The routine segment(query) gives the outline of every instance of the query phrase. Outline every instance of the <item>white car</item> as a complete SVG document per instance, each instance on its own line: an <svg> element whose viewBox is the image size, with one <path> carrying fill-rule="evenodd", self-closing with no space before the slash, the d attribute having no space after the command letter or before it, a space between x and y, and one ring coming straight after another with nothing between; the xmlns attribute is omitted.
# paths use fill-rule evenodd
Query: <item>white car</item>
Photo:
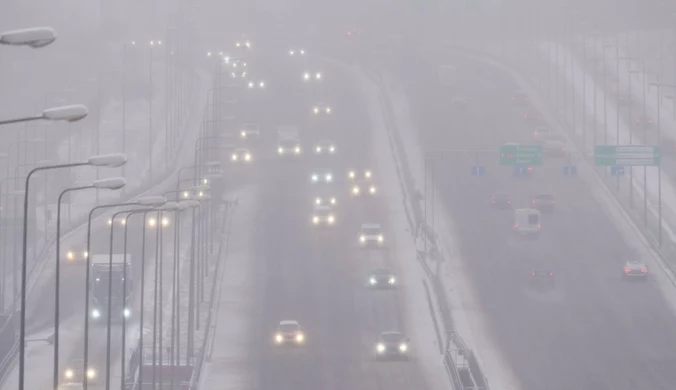
<svg viewBox="0 0 676 390"><path fill-rule="evenodd" d="M323 102L318 102L320 103L315 104L313 108L313 112L315 115L324 114L331 114L332 112L332 108L327 104Z"/></svg>
<svg viewBox="0 0 676 390"><path fill-rule="evenodd" d="M283 139L278 142L278 154L281 156L296 156L301 155L302 151L300 143L298 139Z"/></svg>
<svg viewBox="0 0 676 390"><path fill-rule="evenodd" d="M274 341L276 345L301 345L305 343L305 334L303 330L297 321L293 320L282 320L278 325L274 335Z"/></svg>
<svg viewBox="0 0 676 390"><path fill-rule="evenodd" d="M516 209L514 212L514 224L513 226L514 230L517 234L531 236L536 236L540 233L541 225L541 211L534 209Z"/></svg>
<svg viewBox="0 0 676 390"><path fill-rule="evenodd" d="M642 262L634 260L625 262L623 278L628 279L636 278L641 280L645 280L648 272L647 265Z"/></svg>
<svg viewBox="0 0 676 390"><path fill-rule="evenodd" d="M234 162L250 162L252 161L252 157L251 153L249 149L243 148L237 148L232 152L231 156L231 160Z"/></svg>
<svg viewBox="0 0 676 390"><path fill-rule="evenodd" d="M336 148L332 141L326 140L321 140L319 141L318 141L315 147L315 153L319 155L320 154L333 154L336 152Z"/></svg>
<svg viewBox="0 0 676 390"><path fill-rule="evenodd" d="M335 206L337 203L337 198L331 186L321 186L317 188L320 190L315 194L314 203L316 206L322 205L326 205Z"/></svg>
<svg viewBox="0 0 676 390"><path fill-rule="evenodd" d="M250 49L251 47L251 42L248 40L243 40L235 42L235 47L237 48L246 49Z"/></svg>
<svg viewBox="0 0 676 390"><path fill-rule="evenodd" d="M245 68L244 70L243 68L241 69L237 69L232 71L231 73L231 77L234 78L244 78L247 76L247 72Z"/></svg>
<svg viewBox="0 0 676 390"><path fill-rule="evenodd" d="M336 220L332 207L327 205L321 205L319 206L315 206L312 217L312 223L315 225L321 225L319 224L330 226L335 224Z"/></svg>
<svg viewBox="0 0 676 390"><path fill-rule="evenodd" d="M348 178L351 180L355 180L370 179L372 178L372 174L371 170L365 169L361 175L360 175L358 171L352 170L348 172Z"/></svg>
<svg viewBox="0 0 676 390"><path fill-rule="evenodd" d="M305 56L306 52L305 50L301 48L302 49L290 49L288 52L289 56Z"/></svg>
<svg viewBox="0 0 676 390"><path fill-rule="evenodd" d="M255 82L257 81L249 81L247 85L248 87L248 89L264 89L266 85L264 81L260 80L262 81Z"/></svg>
<svg viewBox="0 0 676 390"><path fill-rule="evenodd" d="M359 242L360 246L364 247L373 246L382 247L384 244L384 237L381 228L380 224L372 223L365 223L361 225L359 238Z"/></svg>
<svg viewBox="0 0 676 390"><path fill-rule="evenodd" d="M252 139L258 139L260 136L260 129L258 123L249 122L251 123L244 123L241 125L240 136L241 139L249 140Z"/></svg>
<svg viewBox="0 0 676 390"><path fill-rule="evenodd" d="M303 75L303 81L307 82L312 81L317 81L321 80L323 76L321 72L309 72L305 71Z"/></svg>
<svg viewBox="0 0 676 390"><path fill-rule="evenodd" d="M351 189L351 194L354 196L368 195L375 196L377 192L377 189L370 179L363 179L361 180L357 180L353 185Z"/></svg>
<svg viewBox="0 0 676 390"><path fill-rule="evenodd" d="M553 138L549 138L544 141L543 146L543 153L550 156L564 156L568 154L566 149L565 142L561 140Z"/></svg>
<svg viewBox="0 0 676 390"><path fill-rule="evenodd" d="M318 169L320 170L315 170L311 175L311 181L314 183L329 183L333 182L333 175L331 171L327 169Z"/></svg>
<svg viewBox="0 0 676 390"><path fill-rule="evenodd" d="M98 377L98 373L96 369L90 365L88 366L86 378L85 379L84 370L84 359L75 359L68 362L65 366L63 372L63 381L67 383L80 383L86 381L90 385L96 384Z"/></svg>

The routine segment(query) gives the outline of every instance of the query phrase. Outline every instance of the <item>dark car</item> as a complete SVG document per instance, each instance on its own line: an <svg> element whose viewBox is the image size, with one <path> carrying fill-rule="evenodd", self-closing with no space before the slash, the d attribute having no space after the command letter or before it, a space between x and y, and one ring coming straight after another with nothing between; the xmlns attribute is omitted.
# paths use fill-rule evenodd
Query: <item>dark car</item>
<svg viewBox="0 0 676 390"><path fill-rule="evenodd" d="M455 98L451 101L451 105L453 109L461 111L466 109L467 105L467 103L466 99L462 98Z"/></svg>
<svg viewBox="0 0 676 390"><path fill-rule="evenodd" d="M376 360L408 360L409 354L409 339L399 332L391 331L381 333L379 340L376 344Z"/></svg>
<svg viewBox="0 0 676 390"><path fill-rule="evenodd" d="M539 112L528 111L523 114L523 119L525 122L534 123L538 123L542 121L542 116Z"/></svg>
<svg viewBox="0 0 676 390"><path fill-rule="evenodd" d="M370 273L368 279L368 283L369 287L373 288L384 289L395 288L397 284L397 279L395 274L390 270L386 268L380 268L376 269Z"/></svg>
<svg viewBox="0 0 676 390"><path fill-rule="evenodd" d="M554 196L550 194L540 194L533 197L532 202L532 208L536 209L542 212L550 213L554 211L556 202Z"/></svg>
<svg viewBox="0 0 676 390"><path fill-rule="evenodd" d="M653 126L654 122L652 118L642 115L640 115L634 122L636 127L641 128L650 128Z"/></svg>
<svg viewBox="0 0 676 390"><path fill-rule="evenodd" d="M628 280L645 280L647 275L648 271L646 264L638 261L628 261L625 263L623 277Z"/></svg>
<svg viewBox="0 0 676 390"><path fill-rule="evenodd" d="M504 193L497 193L492 196L491 202L491 206L498 209L509 209L512 207L511 204L511 200L509 195Z"/></svg>
<svg viewBox="0 0 676 390"><path fill-rule="evenodd" d="M536 268L531 272L530 285L533 288L547 288L552 287L555 283L555 274L552 270L543 268Z"/></svg>

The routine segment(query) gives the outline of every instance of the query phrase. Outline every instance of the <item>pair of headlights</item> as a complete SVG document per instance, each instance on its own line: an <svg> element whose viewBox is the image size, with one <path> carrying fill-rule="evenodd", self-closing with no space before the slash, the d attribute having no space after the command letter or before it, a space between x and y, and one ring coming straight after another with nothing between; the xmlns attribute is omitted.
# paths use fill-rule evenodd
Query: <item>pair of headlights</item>
<svg viewBox="0 0 676 390"><path fill-rule="evenodd" d="M365 243L367 240L366 236L365 235L361 235L359 238L359 240L361 243ZM382 235L378 235L376 239L378 243L380 243L384 242L384 238Z"/></svg>
<svg viewBox="0 0 676 390"><path fill-rule="evenodd" d="M68 251L66 254L66 258L70 261L76 260L77 257L76 253L72 251ZM85 251L81 253L82 258L86 259L88 257L88 253L89 252ZM112 222L111 223L112 225Z"/></svg>
<svg viewBox="0 0 676 390"><path fill-rule="evenodd" d="M294 341L298 343L302 343L306 340L303 333L297 333L294 338ZM275 336L275 341L277 344L281 344L284 340L284 338L282 334L278 333Z"/></svg>
<svg viewBox="0 0 676 390"><path fill-rule="evenodd" d="M248 152L241 157L244 161L251 161L252 158L250 154ZM233 154L231 158L233 162L234 161L238 161L240 160L240 156L236 154Z"/></svg>
<svg viewBox="0 0 676 390"><path fill-rule="evenodd" d="M98 319L101 318L102 313L101 312L99 309L93 309L91 313L91 314L94 319ZM122 313L124 318L129 318L131 315L131 311L127 308L125 308Z"/></svg>
<svg viewBox="0 0 676 390"><path fill-rule="evenodd" d="M328 215L325 220L329 224L333 224L335 221L335 217L332 215ZM314 224L318 224L321 222L321 218L318 216L313 216L313 222Z"/></svg>
<svg viewBox="0 0 676 390"><path fill-rule="evenodd" d="M376 349L378 353L384 353L387 349L387 348L384 343L381 343L377 344ZM398 348L401 353L406 353L408 350L408 346L406 343L403 343L399 344Z"/></svg>
<svg viewBox="0 0 676 390"><path fill-rule="evenodd" d="M64 373L65 378L68 379L74 379L75 375L75 371L72 369L66 369ZM87 379L92 379L96 378L96 371L93 369L88 369L87 372Z"/></svg>
<svg viewBox="0 0 676 390"><path fill-rule="evenodd" d="M336 204L336 199L334 198L327 198L327 203L331 203L329 204L334 205ZM321 205L323 202L322 198L318 197L315 200L315 204L317 205Z"/></svg>
<svg viewBox="0 0 676 390"><path fill-rule="evenodd" d="M368 282L372 285L376 285L378 282L378 281L375 277L371 277ZM388 284L392 285L396 284L396 278L394 277L390 277L388 280Z"/></svg>
<svg viewBox="0 0 676 390"><path fill-rule="evenodd" d="M356 195L360 194L361 190L361 188L357 186L355 186L354 188L353 186L352 192L355 196ZM370 188L369 186L369 192L370 194L374 194L376 193L376 189L375 186L371 186Z"/></svg>
<svg viewBox="0 0 676 390"><path fill-rule="evenodd" d="M297 146L293 149L293 153L296 154L300 154L301 152L301 148L298 146ZM279 147L278 150L278 152L280 155L285 153L286 152L285 148L281 147Z"/></svg>
<svg viewBox="0 0 676 390"><path fill-rule="evenodd" d="M332 175L330 174L326 174L328 175L324 175L324 181L329 182L333 181L332 180ZM313 175L312 176L312 180L313 182L317 182L319 180L320 176L315 174Z"/></svg>

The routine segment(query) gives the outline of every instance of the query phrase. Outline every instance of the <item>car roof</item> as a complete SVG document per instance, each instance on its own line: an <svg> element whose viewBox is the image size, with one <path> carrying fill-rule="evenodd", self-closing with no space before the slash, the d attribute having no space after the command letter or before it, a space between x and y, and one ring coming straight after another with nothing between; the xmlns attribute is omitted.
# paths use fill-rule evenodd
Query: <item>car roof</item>
<svg viewBox="0 0 676 390"><path fill-rule="evenodd" d="M249 152L249 149L245 148L237 148L233 151L236 152Z"/></svg>
<svg viewBox="0 0 676 390"><path fill-rule="evenodd" d="M517 209L515 210L515 214L541 214L539 210L533 209L529 209L523 208L525 209Z"/></svg>
<svg viewBox="0 0 676 390"><path fill-rule="evenodd" d="M495 197L509 197L509 194L502 192L497 192L492 195Z"/></svg>
<svg viewBox="0 0 676 390"><path fill-rule="evenodd" d="M279 322L280 327L281 326L286 325L292 325L299 326L299 325L298 321L292 320L283 320Z"/></svg>
<svg viewBox="0 0 676 390"><path fill-rule="evenodd" d="M555 197L551 194L538 194L533 197L537 198L553 198Z"/></svg>
<svg viewBox="0 0 676 390"><path fill-rule="evenodd" d="M324 139L322 140L317 141L318 144L332 144L333 142L334 141Z"/></svg>
<svg viewBox="0 0 676 390"><path fill-rule="evenodd" d="M381 226L380 224L374 223L363 223L361 226L361 228L380 228Z"/></svg>
<svg viewBox="0 0 676 390"><path fill-rule="evenodd" d="M315 211L330 211L333 209L330 206L326 205L318 205L316 206L315 207Z"/></svg>
<svg viewBox="0 0 676 390"><path fill-rule="evenodd" d="M332 170L329 168L317 168L313 170L313 173L319 173L317 172L326 173L331 173Z"/></svg>
<svg viewBox="0 0 676 390"><path fill-rule="evenodd" d="M354 182L359 183L370 183L372 182L372 178L370 177L363 177L358 179Z"/></svg>
<svg viewBox="0 0 676 390"><path fill-rule="evenodd" d="M381 333L381 337L388 336L396 336L403 337L403 335L401 332L395 331L386 331Z"/></svg>
<svg viewBox="0 0 676 390"><path fill-rule="evenodd" d="M626 266L632 268L641 268L646 267L646 264L639 261L634 260L630 260L626 262Z"/></svg>
<svg viewBox="0 0 676 390"><path fill-rule="evenodd" d="M388 268L377 268L372 271L373 274L389 274L394 273Z"/></svg>

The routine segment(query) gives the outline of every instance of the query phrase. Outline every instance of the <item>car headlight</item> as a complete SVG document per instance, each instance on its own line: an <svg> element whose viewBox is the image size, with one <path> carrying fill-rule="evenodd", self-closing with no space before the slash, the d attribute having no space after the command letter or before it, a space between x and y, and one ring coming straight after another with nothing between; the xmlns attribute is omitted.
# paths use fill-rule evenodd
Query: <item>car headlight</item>
<svg viewBox="0 0 676 390"><path fill-rule="evenodd" d="M242 71L242 77L246 77L246 73L247 74L245 70L243 73Z"/></svg>
<svg viewBox="0 0 676 390"><path fill-rule="evenodd" d="M359 238L359 240L362 244L363 243L366 241L366 237L363 235L362 234Z"/></svg>
<svg viewBox="0 0 676 390"><path fill-rule="evenodd" d="M259 88L265 88L265 82L261 81L259 84Z"/></svg>
<svg viewBox="0 0 676 390"><path fill-rule="evenodd" d="M315 204L317 205L321 205L321 198L317 197L315 200Z"/></svg>
<svg viewBox="0 0 676 390"><path fill-rule="evenodd" d="M74 260L75 256L73 252L72 251L68 251L66 256L67 256L68 261L69 260Z"/></svg>
<svg viewBox="0 0 676 390"><path fill-rule="evenodd" d="M380 234L377 238L378 242L382 242L384 241L384 237L381 235Z"/></svg>
<svg viewBox="0 0 676 390"><path fill-rule="evenodd" d="M319 111L319 108L318 107L314 107L313 110L313 111L316 115Z"/></svg>
<svg viewBox="0 0 676 390"><path fill-rule="evenodd" d="M394 277L390 277L388 281L390 285L391 284L395 284L396 282L396 278Z"/></svg>
<svg viewBox="0 0 676 390"><path fill-rule="evenodd" d="M336 204L336 200L335 198L331 198L330 201L331 204L334 205Z"/></svg>
<svg viewBox="0 0 676 390"><path fill-rule="evenodd" d="M96 378L96 371L93 369L88 369L87 373L87 377L88 379L92 379Z"/></svg>
<svg viewBox="0 0 676 390"><path fill-rule="evenodd" d="M320 153L322 149L320 148L322 147L316 147L316 152L319 153Z"/></svg>
<svg viewBox="0 0 676 390"><path fill-rule="evenodd" d="M323 78L322 77L321 73L317 73L315 76L315 78L319 80L319 79Z"/></svg>
<svg viewBox="0 0 676 390"><path fill-rule="evenodd" d="M308 80L310 79L310 75L309 73L305 73L303 76L303 79L307 81Z"/></svg>
<svg viewBox="0 0 676 390"><path fill-rule="evenodd" d="M326 108L326 113L331 113L331 108L329 107Z"/></svg>
<svg viewBox="0 0 676 390"><path fill-rule="evenodd" d="M409 349L408 348L407 344L403 343L399 345L399 349L401 352L405 352Z"/></svg>
<svg viewBox="0 0 676 390"><path fill-rule="evenodd" d="M298 333L295 338L297 342L302 343L304 340L304 334L302 333Z"/></svg>
<svg viewBox="0 0 676 390"><path fill-rule="evenodd" d="M386 349L385 345L383 343L379 343L378 345L377 343L376 349L378 353L383 353Z"/></svg>
<svg viewBox="0 0 676 390"><path fill-rule="evenodd" d="M278 149L278 153L281 154L283 154L284 150L282 147L279 147Z"/></svg>
<svg viewBox="0 0 676 390"><path fill-rule="evenodd" d="M371 178L371 171L367 171L369 170L365 171L365 177L367 178Z"/></svg>
<svg viewBox="0 0 676 390"><path fill-rule="evenodd" d="M235 154L234 153L231 157L231 158L233 161L237 161L238 160L238 156Z"/></svg>
<svg viewBox="0 0 676 390"><path fill-rule="evenodd" d="M335 152L335 149L332 145L329 149L330 152L333 153Z"/></svg>
<svg viewBox="0 0 676 390"><path fill-rule="evenodd" d="M123 314L124 318L129 318L131 315L131 311L127 308L126 308L123 310Z"/></svg>
<svg viewBox="0 0 676 390"><path fill-rule="evenodd" d="M329 223L331 224L335 222L335 219L333 215L329 215L328 218L327 217Z"/></svg>
<svg viewBox="0 0 676 390"><path fill-rule="evenodd" d="M376 278L372 277L369 279L369 283L372 285L378 284L377 283L377 282Z"/></svg>
<svg viewBox="0 0 676 390"><path fill-rule="evenodd" d="M101 314L99 310L97 309L93 309L92 312L92 316L95 320L96 319L100 318Z"/></svg>
<svg viewBox="0 0 676 390"><path fill-rule="evenodd" d="M316 175L312 175L312 181L314 182L318 181L318 176Z"/></svg>
<svg viewBox="0 0 676 390"><path fill-rule="evenodd" d="M86 251L85 250L82 254L85 259L88 258L88 252Z"/></svg>
<svg viewBox="0 0 676 390"><path fill-rule="evenodd" d="M236 78L236 73L232 72L232 74L231 74L233 78Z"/></svg>
<svg viewBox="0 0 676 390"><path fill-rule="evenodd" d="M248 161L252 160L251 159L251 155L250 154L246 154L245 156L245 160Z"/></svg>
<svg viewBox="0 0 676 390"><path fill-rule="evenodd" d="M355 186L352 190L353 194L359 194L360 190L359 187Z"/></svg>
<svg viewBox="0 0 676 390"><path fill-rule="evenodd" d="M250 81L248 84L248 86L249 88L253 88L254 87L254 83Z"/></svg>
<svg viewBox="0 0 676 390"><path fill-rule="evenodd" d="M294 150L296 154L300 154L301 152L301 148L297 146Z"/></svg>
<svg viewBox="0 0 676 390"><path fill-rule="evenodd" d="M279 333L275 335L275 340L277 343L281 343L283 340L283 336Z"/></svg>
<svg viewBox="0 0 676 390"><path fill-rule="evenodd" d="M73 378L74 376L74 371L71 369L67 369L64 374L65 377L69 379Z"/></svg>
<svg viewBox="0 0 676 390"><path fill-rule="evenodd" d="M325 177L325 180L329 182L332 181L332 176L331 174L327 174Z"/></svg>
<svg viewBox="0 0 676 390"><path fill-rule="evenodd" d="M312 218L314 224L318 224L319 222L319 217L317 216L313 216L313 220Z"/></svg>
<svg viewBox="0 0 676 390"><path fill-rule="evenodd" d="M375 194L376 190L377 189L373 186L371 187L370 187L369 191L371 194Z"/></svg>
<svg viewBox="0 0 676 390"><path fill-rule="evenodd" d="M354 171L350 171L348 174L348 176L350 179L354 179L355 177L355 173Z"/></svg>

